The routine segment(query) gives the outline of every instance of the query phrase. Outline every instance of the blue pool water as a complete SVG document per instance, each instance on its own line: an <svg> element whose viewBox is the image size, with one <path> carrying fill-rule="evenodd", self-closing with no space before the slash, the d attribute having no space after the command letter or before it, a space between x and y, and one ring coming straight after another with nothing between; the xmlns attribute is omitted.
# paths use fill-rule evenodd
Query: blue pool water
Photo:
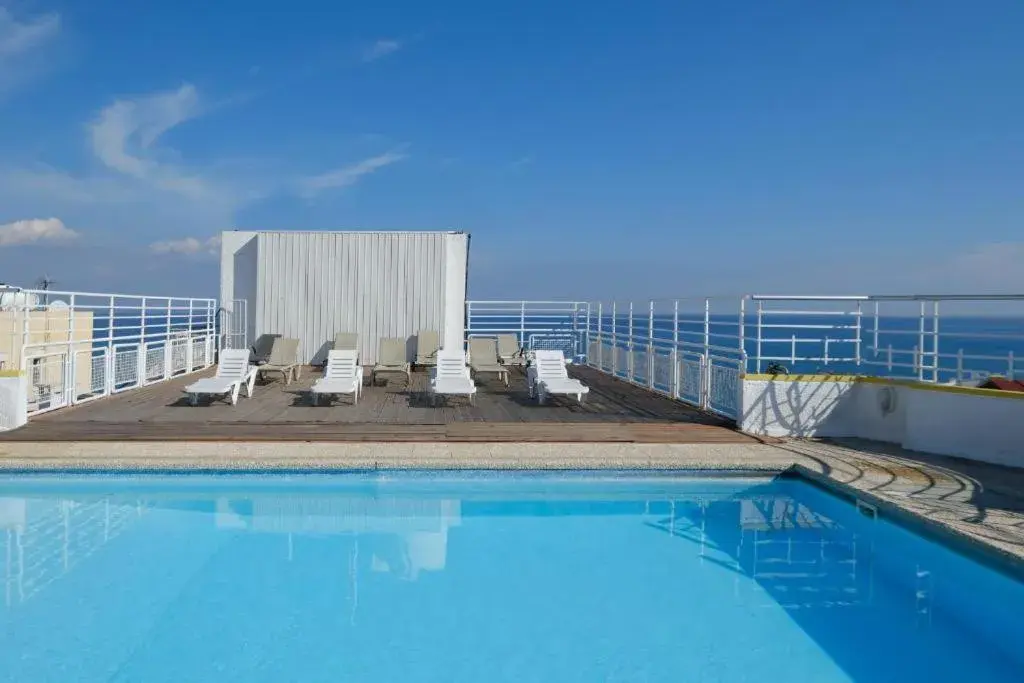
<svg viewBox="0 0 1024 683"><path fill-rule="evenodd" d="M883 520L865 517L845 502L798 480L570 475L377 474L373 475L6 477L0 483L0 680L20 683L82 681L184 682L343 681L757 681L1020 681L1024 670L1024 585Z"/></svg>

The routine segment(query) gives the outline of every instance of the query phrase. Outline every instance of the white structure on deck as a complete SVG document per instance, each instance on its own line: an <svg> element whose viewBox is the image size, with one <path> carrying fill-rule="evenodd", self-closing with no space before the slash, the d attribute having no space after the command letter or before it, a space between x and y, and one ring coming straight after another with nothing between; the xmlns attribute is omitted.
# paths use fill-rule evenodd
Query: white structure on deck
<svg viewBox="0 0 1024 683"><path fill-rule="evenodd" d="M415 336L421 330L438 331L443 345L461 343L463 336L469 235L461 232L260 232L236 231L222 233L221 301L231 320L225 332L245 339L225 339L225 345L248 346L261 334L275 334L300 339L300 359L305 362L322 362L337 332L359 333L360 361L365 365L375 363L380 338L408 338L408 361L414 360Z"/></svg>

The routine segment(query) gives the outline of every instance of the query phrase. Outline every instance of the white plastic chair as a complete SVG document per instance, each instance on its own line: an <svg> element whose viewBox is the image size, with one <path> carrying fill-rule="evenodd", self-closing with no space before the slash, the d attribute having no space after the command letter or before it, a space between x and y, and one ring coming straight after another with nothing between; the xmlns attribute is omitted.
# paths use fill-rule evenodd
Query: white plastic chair
<svg viewBox="0 0 1024 683"><path fill-rule="evenodd" d="M358 350L347 349L329 351L323 377L314 382L311 388L313 406L319 404L321 395L353 394L353 404L357 404L362 391L364 374L363 369L358 363Z"/></svg>
<svg viewBox="0 0 1024 683"><path fill-rule="evenodd" d="M574 395L581 404L589 391L588 387L578 380L569 377L563 352L559 350L535 350L533 361L528 370L528 384L531 398L536 395L539 403L543 403L548 395L556 394L565 395Z"/></svg>
<svg viewBox="0 0 1024 683"><path fill-rule="evenodd" d="M440 349L437 354L437 366L431 370L429 388L432 400L436 404L437 395L460 395L467 396L470 403L473 403L477 388L470 375L470 370L467 366L465 355L461 350L451 351Z"/></svg>
<svg viewBox="0 0 1024 683"><path fill-rule="evenodd" d="M186 387L184 391L189 397L192 405L198 405L199 395L206 395L229 398L231 405L236 404L242 386L246 386L246 396L251 398L256 378L259 368L249 365L250 349L227 349L221 351L215 376L201 379Z"/></svg>

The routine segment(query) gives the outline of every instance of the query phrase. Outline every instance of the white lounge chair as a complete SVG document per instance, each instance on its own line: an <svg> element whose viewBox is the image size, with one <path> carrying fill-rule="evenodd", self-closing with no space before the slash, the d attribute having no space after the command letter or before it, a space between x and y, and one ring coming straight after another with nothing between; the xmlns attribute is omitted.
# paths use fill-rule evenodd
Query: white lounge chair
<svg viewBox="0 0 1024 683"><path fill-rule="evenodd" d="M221 352L215 376L201 379L186 387L184 391L189 397L192 405L198 405L199 395L205 395L229 398L232 405L236 404L242 386L246 386L246 396L251 398L258 370L255 366L249 365L250 349L228 349Z"/></svg>
<svg viewBox="0 0 1024 683"><path fill-rule="evenodd" d="M544 403L547 396L552 394L569 395L576 395L577 401L582 402L589 391L588 387L578 380L569 377L563 352L559 350L536 350L534 354L533 364L528 368L528 384L531 398L536 395L539 403Z"/></svg>
<svg viewBox="0 0 1024 683"><path fill-rule="evenodd" d="M411 382L411 365L407 360L407 340L403 338L381 338L379 344L379 348L377 362L371 370L371 383L376 385L377 375L381 373L400 373L405 375L407 384Z"/></svg>
<svg viewBox="0 0 1024 683"><path fill-rule="evenodd" d="M329 396L340 394L353 394L353 404L357 403L363 387L363 369L358 363L358 352L354 350L333 350L328 353L327 362L323 377L315 382L311 388L313 405L319 405L322 394Z"/></svg>
<svg viewBox="0 0 1024 683"><path fill-rule="evenodd" d="M429 330L421 330L417 336L417 350L416 365L423 367L431 367L436 365L438 351L440 347L439 336L438 332Z"/></svg>
<svg viewBox="0 0 1024 683"><path fill-rule="evenodd" d="M476 337L469 340L469 365L473 375L477 376L483 373L494 373L508 387L510 382L509 373L509 368L499 362L496 339L487 337Z"/></svg>
<svg viewBox="0 0 1024 683"><path fill-rule="evenodd" d="M431 369L429 387L433 403L436 404L438 395L460 395L467 396L472 405L477 388L471 377L469 369L466 364L465 354L460 350L450 352L443 349L438 351L436 368Z"/></svg>

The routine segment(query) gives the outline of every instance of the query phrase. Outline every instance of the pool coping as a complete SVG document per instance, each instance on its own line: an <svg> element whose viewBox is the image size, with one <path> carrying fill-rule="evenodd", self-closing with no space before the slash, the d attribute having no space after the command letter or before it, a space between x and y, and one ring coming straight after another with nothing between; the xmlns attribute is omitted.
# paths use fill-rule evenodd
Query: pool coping
<svg viewBox="0 0 1024 683"><path fill-rule="evenodd" d="M42 443L0 443L0 473L93 472L201 473L212 472L314 472L399 470L582 471L644 471L652 473L693 472L796 476L849 500L865 502L888 519L1024 582L1024 544L997 539L984 523L975 524L929 516L922 501L896 489L879 491L868 476L850 476L840 465L863 468L874 460L892 464L869 452L836 448L823 457L820 453L806 453L783 444L641 444L619 443L571 444L527 443L297 443L291 444L194 442ZM907 455L900 464L921 474L939 474L941 470ZM966 502L958 512L971 512Z"/></svg>

